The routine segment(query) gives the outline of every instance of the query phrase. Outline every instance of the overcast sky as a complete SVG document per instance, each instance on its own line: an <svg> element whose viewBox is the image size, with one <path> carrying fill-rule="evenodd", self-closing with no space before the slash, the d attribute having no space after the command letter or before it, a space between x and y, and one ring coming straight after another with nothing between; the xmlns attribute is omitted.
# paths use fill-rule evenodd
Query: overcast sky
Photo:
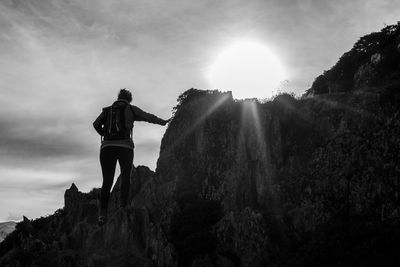
<svg viewBox="0 0 400 267"><path fill-rule="evenodd" d="M311 85L314 78L333 65L362 35L379 30L386 24L395 24L400 18L400 2L396 0L313 0L205 1L171 0L159 1L137 0L114 1L104 0L0 0L0 221L21 219L23 214L31 218L49 214L62 207L64 190L74 181L82 192L101 185L101 173L98 159L100 138L92 128L92 123L103 107L112 103L120 87L133 90L135 104L144 110L168 119L179 94L190 88L213 89L207 79L207 71L219 53L233 42L246 39L264 43L279 57L288 74L289 83L283 89L300 94ZM135 165L142 164L155 168L160 142L166 127L139 122L135 124Z"/></svg>

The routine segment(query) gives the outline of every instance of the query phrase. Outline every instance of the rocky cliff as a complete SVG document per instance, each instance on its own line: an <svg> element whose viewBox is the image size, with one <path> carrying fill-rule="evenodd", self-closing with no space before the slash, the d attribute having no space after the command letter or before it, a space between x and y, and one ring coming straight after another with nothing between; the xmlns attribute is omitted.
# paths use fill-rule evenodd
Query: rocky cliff
<svg viewBox="0 0 400 267"><path fill-rule="evenodd" d="M398 156L400 149L400 86L388 91L377 83L374 90L350 90L339 93L328 93L297 99L288 94L279 95L273 101L262 103L253 100L237 101L228 93L190 89L180 96L171 122L163 138L155 173L141 165L132 170L129 204L127 208L118 210L119 183L113 188L108 223L102 227L97 226L97 210L98 188L84 194L73 184L65 193L65 206L53 215L35 220L25 219L0 245L0 266L396 266L400 265L400 198L400 161Z"/></svg>
<svg viewBox="0 0 400 267"><path fill-rule="evenodd" d="M377 93L328 95L298 100L289 95L280 95L271 102L262 104L252 100L234 101L229 93L190 89L181 96L174 116L163 138L156 173L141 165L133 170L129 206L125 209L118 209L119 184L112 193L109 220L104 227L97 227L97 202L99 190L95 189L89 193L81 193L74 184L65 193L65 207L51 216L31 221L25 218L0 246L1 266L131 266L238 266L375 265L400 263L398 255L400 232L399 209L400 171L399 167L400 135L399 107Z"/></svg>

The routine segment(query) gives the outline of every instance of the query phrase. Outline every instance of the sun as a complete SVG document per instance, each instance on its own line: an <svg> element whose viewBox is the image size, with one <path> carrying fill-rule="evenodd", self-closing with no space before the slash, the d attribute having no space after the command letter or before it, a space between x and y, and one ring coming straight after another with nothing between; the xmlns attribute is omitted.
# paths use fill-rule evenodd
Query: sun
<svg viewBox="0 0 400 267"><path fill-rule="evenodd" d="M278 57L272 52L266 46L256 42L246 41L241 41L235 43L224 50L218 55L215 61L208 70L208 79L212 87L224 91L232 91L233 97L237 99L252 98L267 98L274 95L279 84L287 78L286 73Z"/></svg>

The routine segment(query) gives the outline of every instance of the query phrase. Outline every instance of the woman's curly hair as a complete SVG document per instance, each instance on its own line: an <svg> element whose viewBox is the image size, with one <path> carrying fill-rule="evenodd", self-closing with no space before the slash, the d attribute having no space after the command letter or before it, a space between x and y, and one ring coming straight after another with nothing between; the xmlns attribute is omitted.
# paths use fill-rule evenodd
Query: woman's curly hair
<svg viewBox="0 0 400 267"><path fill-rule="evenodd" d="M120 89L118 96L118 99L122 99L128 101L130 103L132 100L132 93L128 90L125 89L127 88L122 88L124 89Z"/></svg>

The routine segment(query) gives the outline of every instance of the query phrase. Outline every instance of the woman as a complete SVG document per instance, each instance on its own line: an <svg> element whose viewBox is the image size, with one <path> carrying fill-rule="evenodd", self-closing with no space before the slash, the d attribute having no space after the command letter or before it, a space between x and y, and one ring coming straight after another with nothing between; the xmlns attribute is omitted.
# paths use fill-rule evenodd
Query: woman
<svg viewBox="0 0 400 267"><path fill-rule="evenodd" d="M106 221L107 210L110 193L114 178L116 163L118 160L121 170L121 207L125 207L127 203L130 184L130 174L133 163L134 145L132 138L133 121L145 121L151 123L162 125L166 125L169 120L164 120L156 116L146 112L135 106L130 104L132 101L132 95L130 91L125 89L121 89L118 95L118 99L109 107L105 107L101 113L94 122L93 125L96 130L102 137L100 153L100 160L103 178L103 182L101 190L100 203L99 225L103 225Z"/></svg>

